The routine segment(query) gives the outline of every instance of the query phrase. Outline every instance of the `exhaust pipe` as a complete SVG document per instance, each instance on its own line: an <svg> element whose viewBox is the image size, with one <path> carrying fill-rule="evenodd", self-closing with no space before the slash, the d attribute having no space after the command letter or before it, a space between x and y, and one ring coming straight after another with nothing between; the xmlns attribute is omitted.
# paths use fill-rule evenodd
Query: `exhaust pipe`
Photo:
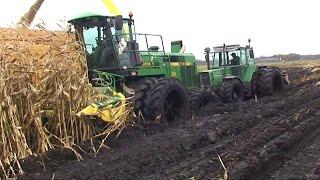
<svg viewBox="0 0 320 180"><path fill-rule="evenodd" d="M205 53L205 58L207 65L207 69L210 70L210 59L209 54L210 56L210 51L211 51L209 47L208 47L204 49Z"/></svg>

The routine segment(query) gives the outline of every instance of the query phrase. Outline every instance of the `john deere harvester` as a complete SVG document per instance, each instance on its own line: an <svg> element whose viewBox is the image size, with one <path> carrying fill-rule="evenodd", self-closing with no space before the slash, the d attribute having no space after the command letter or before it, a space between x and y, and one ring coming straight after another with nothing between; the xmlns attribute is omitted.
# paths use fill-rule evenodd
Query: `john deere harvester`
<svg viewBox="0 0 320 180"><path fill-rule="evenodd" d="M165 52L161 35L135 33L134 21L131 13L127 19L120 16L115 16L111 17L92 14L84 14L69 21L74 27L77 33L77 38L85 44L89 71L89 78L91 83L95 86L101 86L101 82L110 87L115 91L121 92L127 96L134 96L135 113L140 114L141 113L145 119L165 119L171 121L180 118L187 118L189 115L189 99L187 91L198 88L196 59L193 54L183 53L183 46L182 41L175 41L171 43L171 53Z"/></svg>

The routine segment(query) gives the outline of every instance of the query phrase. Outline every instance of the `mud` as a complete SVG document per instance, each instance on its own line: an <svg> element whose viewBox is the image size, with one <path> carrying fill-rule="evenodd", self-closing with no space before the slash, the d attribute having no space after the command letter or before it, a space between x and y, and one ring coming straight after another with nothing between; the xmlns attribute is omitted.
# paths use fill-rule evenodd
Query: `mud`
<svg viewBox="0 0 320 180"><path fill-rule="evenodd" d="M105 148L95 157L89 141L79 145L85 152L81 153L84 159L79 162L70 150L57 150L49 152L42 156L28 158L22 162L25 173L18 179L191 179L214 179L223 178L225 171L219 160L219 156L225 166L229 179L273 179L306 178L316 178L320 173L320 136L316 133L320 126L320 88L314 86L319 80L320 75L318 71L311 72L316 67L285 67L292 83L285 92L271 97L264 97L257 100L252 99L247 101L233 104L224 104L217 102L212 102L193 114L191 120L178 122L172 124L160 125L155 123L141 124L128 128L117 138L111 138L108 144L109 148ZM95 139L92 143L98 143L99 139Z"/></svg>

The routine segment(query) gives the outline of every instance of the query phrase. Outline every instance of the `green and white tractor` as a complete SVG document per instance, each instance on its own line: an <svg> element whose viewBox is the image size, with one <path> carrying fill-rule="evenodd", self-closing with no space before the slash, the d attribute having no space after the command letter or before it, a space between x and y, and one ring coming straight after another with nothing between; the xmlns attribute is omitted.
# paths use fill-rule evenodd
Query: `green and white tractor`
<svg viewBox="0 0 320 180"><path fill-rule="evenodd" d="M283 72L277 67L257 66L254 57L253 49L250 45L250 38L249 40L249 45L242 47L239 45L225 45L217 47L214 47L212 51L208 48L205 48L205 57L207 65L207 70L198 72L200 88L190 95L194 105L199 107L206 102L210 93L214 92L225 102L235 102L255 96L264 96L273 94L283 90L284 85L288 83L288 79L287 74Z"/></svg>

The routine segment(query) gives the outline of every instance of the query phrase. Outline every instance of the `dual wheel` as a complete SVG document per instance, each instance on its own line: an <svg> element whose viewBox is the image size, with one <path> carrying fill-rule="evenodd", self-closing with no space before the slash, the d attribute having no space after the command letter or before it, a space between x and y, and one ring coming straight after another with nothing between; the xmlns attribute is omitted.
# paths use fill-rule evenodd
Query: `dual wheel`
<svg viewBox="0 0 320 180"><path fill-rule="evenodd" d="M211 94L204 90L199 90L192 92L188 95L185 89L177 80L169 78L157 78L154 77L150 78L144 78L135 83L134 88L135 92L134 99L135 113L147 120L166 121L175 121L181 119L187 119L190 115L189 96L192 108L198 108L207 103L211 95ZM251 86L252 95L256 95L260 96L271 95L282 90L283 88L283 81L280 69L270 69L266 68L255 72L252 79ZM244 88L242 82L236 78L231 79L225 79L222 83L219 89L218 94L223 102L237 102L243 100L244 96Z"/></svg>
<svg viewBox="0 0 320 180"><path fill-rule="evenodd" d="M260 69L254 73L252 78L251 85L251 95L253 96L257 95L259 97L265 96L269 96L279 92L282 91L284 82L280 69L276 68L267 68L263 69ZM219 95L221 99L225 102L236 102L240 101L244 99L244 88L242 83L239 79L235 78L236 79L228 79L224 80L218 92Z"/></svg>
<svg viewBox="0 0 320 180"><path fill-rule="evenodd" d="M279 92L282 91L285 83L285 79L282 76L280 69L276 68L263 68L265 69L260 69L253 74L253 76L251 84L252 94L260 97L263 96L269 96Z"/></svg>
<svg viewBox="0 0 320 180"><path fill-rule="evenodd" d="M223 81L218 92L218 94L222 100L222 101L227 102L237 102L244 99L244 88L241 81L240 80L235 78L236 79L227 79Z"/></svg>
<svg viewBox="0 0 320 180"><path fill-rule="evenodd" d="M165 121L175 121L181 119L185 119L189 117L189 102L188 95L185 89L177 80L169 78L146 78L138 81L134 87L135 91L134 101L135 107L135 113L142 117L146 120Z"/></svg>

